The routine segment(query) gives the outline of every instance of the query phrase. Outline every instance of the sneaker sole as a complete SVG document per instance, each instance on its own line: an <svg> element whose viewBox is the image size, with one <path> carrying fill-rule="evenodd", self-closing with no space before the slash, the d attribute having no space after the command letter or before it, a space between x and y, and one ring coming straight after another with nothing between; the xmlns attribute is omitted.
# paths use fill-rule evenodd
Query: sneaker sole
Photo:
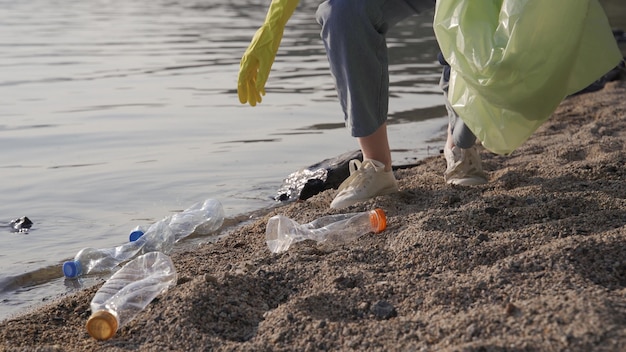
<svg viewBox="0 0 626 352"><path fill-rule="evenodd" d="M465 178L461 179L454 179L447 181L447 184L463 186L467 186L480 185L488 183L488 181L481 178Z"/></svg>
<svg viewBox="0 0 626 352"><path fill-rule="evenodd" d="M381 189L376 195L366 198L361 199L345 200L337 204L334 199L330 205L331 208L336 209L344 208L367 200L375 198L375 197L387 195L399 192L399 190L397 186Z"/></svg>

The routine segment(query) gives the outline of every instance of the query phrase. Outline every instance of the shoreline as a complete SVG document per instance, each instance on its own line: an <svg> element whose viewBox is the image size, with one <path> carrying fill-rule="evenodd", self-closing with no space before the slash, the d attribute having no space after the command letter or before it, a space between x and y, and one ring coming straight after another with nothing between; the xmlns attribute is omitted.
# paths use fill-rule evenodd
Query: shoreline
<svg viewBox="0 0 626 352"><path fill-rule="evenodd" d="M444 156L431 156L411 167L394 170L402 192L377 198L340 211L328 208L336 190L327 190L302 202L294 202L256 213L257 217L231 230L217 242L176 250L171 255L179 275L177 285L159 297L111 339L100 343L85 332L90 302L100 284L66 296L18 316L0 322L1 351L28 351L223 350L259 351L320 350L421 350L551 351L572 350L616 351L626 349L626 140L626 80L608 82L603 89L567 98L552 116L530 139L508 157L480 152L491 181L486 186L450 187L443 182ZM389 228L380 234L368 234L347 245L333 247L306 241L293 245L285 254L270 254L263 237L268 218L279 213L304 223L328 214L368 210L376 207L386 210Z"/></svg>

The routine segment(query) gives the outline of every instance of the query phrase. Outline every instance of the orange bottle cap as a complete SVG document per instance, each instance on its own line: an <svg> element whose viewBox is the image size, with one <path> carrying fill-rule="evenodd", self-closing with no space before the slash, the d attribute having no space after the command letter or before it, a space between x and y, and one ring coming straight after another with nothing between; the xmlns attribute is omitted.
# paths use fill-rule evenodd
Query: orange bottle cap
<svg viewBox="0 0 626 352"><path fill-rule="evenodd" d="M86 324L87 331L92 337L98 340L107 340L111 338L116 332L118 328L118 322L114 315L107 311L97 311L91 315Z"/></svg>
<svg viewBox="0 0 626 352"><path fill-rule="evenodd" d="M385 212L381 209L380 208L376 208L370 212L370 220L372 227L374 233L379 233L385 230L387 225Z"/></svg>

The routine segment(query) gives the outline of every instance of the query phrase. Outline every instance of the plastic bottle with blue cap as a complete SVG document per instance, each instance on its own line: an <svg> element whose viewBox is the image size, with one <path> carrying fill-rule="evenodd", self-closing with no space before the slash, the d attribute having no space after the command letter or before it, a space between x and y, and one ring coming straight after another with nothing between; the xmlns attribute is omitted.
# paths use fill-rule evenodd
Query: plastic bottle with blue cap
<svg viewBox="0 0 626 352"><path fill-rule="evenodd" d="M70 278L75 278L86 275L104 273L113 271L118 268L120 264L130 260L142 252L153 251L160 251L168 254L174 246L174 236L167 222L162 220L151 225L146 232L137 241L129 242L119 246L111 248L103 248L99 249L90 247L81 249L72 260L65 262L62 267L65 277Z"/></svg>
<svg viewBox="0 0 626 352"><path fill-rule="evenodd" d="M218 200L210 198L202 202L199 202L184 210L169 217L165 220L168 224L174 234L175 242L179 241L195 232L205 234L213 233L221 227L224 221L225 216L223 206ZM130 233L129 239L131 242L139 239L143 234L143 229L139 226Z"/></svg>
<svg viewBox="0 0 626 352"><path fill-rule="evenodd" d="M173 263L170 257L161 252L151 252L139 256L125 264L121 269L111 276L95 294L90 304L91 315L86 324L86 328L90 336L98 340L109 340L123 326L134 319L153 299L175 285L177 281L177 274Z"/></svg>
<svg viewBox="0 0 626 352"><path fill-rule="evenodd" d="M143 226L139 225L140 226L137 226L130 231L129 238L130 242L134 242L135 241L139 238L144 235L146 230L145 229Z"/></svg>
<svg viewBox="0 0 626 352"><path fill-rule="evenodd" d="M292 219L280 214L274 216L269 219L266 227L266 242L271 252L276 253L284 252L294 243L306 240L312 240L319 243L338 244L344 244L355 240L361 236L370 232L379 233L386 229L386 214L382 209L378 208L370 211L352 213L328 215L305 224L300 224Z"/></svg>
<svg viewBox="0 0 626 352"><path fill-rule="evenodd" d="M175 243L195 232L206 234L217 231L222 225L224 221L224 212L222 204L217 199L209 199L199 202L181 212L165 218L153 224L145 232L141 225L132 230L129 236L130 242L117 247L101 249L91 248L85 248L78 252L74 259L63 264L64 275L68 278L75 278L85 275L109 272L118 268L119 264L129 260L137 255L154 251L158 251L168 254L173 248Z"/></svg>

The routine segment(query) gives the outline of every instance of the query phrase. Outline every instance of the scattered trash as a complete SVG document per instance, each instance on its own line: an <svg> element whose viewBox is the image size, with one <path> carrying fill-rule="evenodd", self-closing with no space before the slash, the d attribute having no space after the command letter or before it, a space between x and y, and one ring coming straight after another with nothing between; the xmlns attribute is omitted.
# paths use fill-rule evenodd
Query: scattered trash
<svg viewBox="0 0 626 352"><path fill-rule="evenodd" d="M284 252L294 243L306 240L311 240L336 244L343 244L352 241L365 234L370 232L379 233L386 229L386 215L382 209L375 209L369 211L353 213L329 215L317 219L307 224L300 224L293 220L283 215L277 215L270 218L266 227L266 242L271 252L276 253Z"/></svg>
<svg viewBox="0 0 626 352"><path fill-rule="evenodd" d="M139 255L154 251L158 251L167 254L173 249L175 243L194 232L209 233L214 232L222 226L224 219L224 212L222 204L216 199L208 199L203 202L199 202L181 212L165 218L153 224L144 232L141 226L136 227L131 233L129 242L116 247L99 249L87 247L80 250L73 259L64 263L62 267L65 278L76 278L84 275L110 272L118 269L119 265Z"/></svg>
<svg viewBox="0 0 626 352"><path fill-rule="evenodd" d="M151 252L140 256L129 262L104 283L94 296L91 302L91 315L86 324L87 331L92 337L98 340L107 340L114 336L118 329L133 319L140 312L158 295L165 292L177 283L177 274L172 260L166 255L160 252Z"/></svg>
<svg viewBox="0 0 626 352"><path fill-rule="evenodd" d="M355 159L362 160L362 152L358 150L344 153L334 158L327 159L315 164L292 173L284 180L282 185L274 199L280 201L305 200L327 189L335 189L350 175L349 170L349 164L350 160Z"/></svg>
<svg viewBox="0 0 626 352"><path fill-rule="evenodd" d="M174 241L177 242L190 235L196 232L204 234L212 233L218 230L223 224L225 216L223 206L218 200L210 198L204 201L196 203L184 210L164 219L168 224L174 235ZM142 226L138 226L132 230L129 236L130 241L136 241L146 232Z"/></svg>
<svg viewBox="0 0 626 352"><path fill-rule="evenodd" d="M71 279L90 274L97 274L106 273L117 270L120 264L130 260L143 252L147 246L149 251L156 251L167 253L174 247L174 235L166 221L161 220L150 226L146 233L136 241L126 243L117 247L100 249L88 247L80 250L72 260L63 263L62 268L65 277Z"/></svg>
<svg viewBox="0 0 626 352"><path fill-rule="evenodd" d="M29 231L33 224L33 223L28 217L24 216L19 218L18 218L11 221L10 224L11 227L13 232L16 232L25 233Z"/></svg>

